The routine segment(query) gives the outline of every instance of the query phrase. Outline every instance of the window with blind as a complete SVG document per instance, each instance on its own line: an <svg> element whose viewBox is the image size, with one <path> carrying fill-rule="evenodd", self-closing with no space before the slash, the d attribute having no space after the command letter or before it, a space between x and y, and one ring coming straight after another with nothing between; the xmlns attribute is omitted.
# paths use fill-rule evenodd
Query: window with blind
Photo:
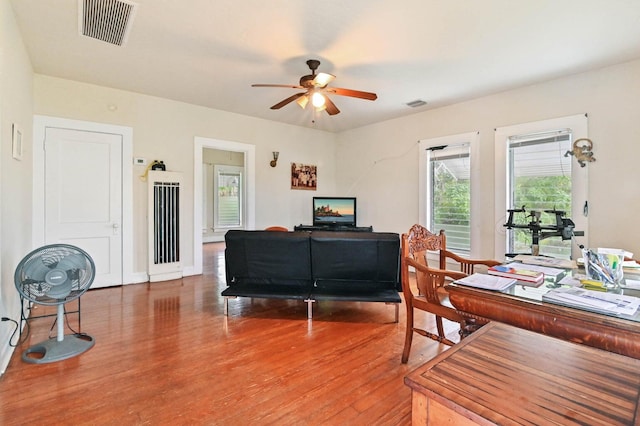
<svg viewBox="0 0 640 426"><path fill-rule="evenodd" d="M221 166L215 165L214 180L214 226L216 229L227 228L236 228L242 226L242 203L243 195L242 190L243 186L242 177L242 168L230 166Z"/></svg>
<svg viewBox="0 0 640 426"><path fill-rule="evenodd" d="M519 222L525 224L532 220L531 215L534 211L541 224L554 224L556 220L554 209L570 213L572 204L572 184L571 173L573 157L563 155L570 149L572 138L571 129L563 129L548 133L512 136L508 140L508 205L511 210L525 206L527 214L522 213ZM540 239L539 246L540 254L563 258L571 258L571 241L558 238ZM508 251L514 253L529 253L532 241L532 237L530 229L512 229L507 231Z"/></svg>
<svg viewBox="0 0 640 426"><path fill-rule="evenodd" d="M427 148L428 168L428 190L430 195L428 200L429 218L428 228L434 232L444 229L447 239L447 248L453 251L469 254L471 245L470 228L471 213L470 156L470 143L462 143L455 145L444 145Z"/></svg>
<svg viewBox="0 0 640 426"><path fill-rule="evenodd" d="M556 223L555 210L564 212L564 216L573 220L576 231L586 231L588 223L587 182L587 168L580 167L574 157L565 153L571 151L574 140L587 137L587 115L577 115L496 129L496 225L505 230L496 237L496 256L512 253L532 253L533 232L526 225L535 220L542 226L548 226L546 234L552 234ZM540 239L538 248L539 254L568 259L579 256L578 245L569 240L564 240L558 235ZM525 226L521 229L507 229L503 227L509 209L521 209L524 205L526 213L514 213L514 223ZM580 237L580 244L588 246L587 237Z"/></svg>

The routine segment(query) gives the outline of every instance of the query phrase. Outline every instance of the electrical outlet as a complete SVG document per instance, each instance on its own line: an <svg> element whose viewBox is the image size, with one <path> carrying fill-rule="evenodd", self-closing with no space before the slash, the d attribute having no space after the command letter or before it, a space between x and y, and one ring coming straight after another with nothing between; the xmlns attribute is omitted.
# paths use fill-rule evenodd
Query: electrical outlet
<svg viewBox="0 0 640 426"><path fill-rule="evenodd" d="M139 158L134 158L134 165L145 166L147 165L147 160L144 158L143 158L137 157Z"/></svg>

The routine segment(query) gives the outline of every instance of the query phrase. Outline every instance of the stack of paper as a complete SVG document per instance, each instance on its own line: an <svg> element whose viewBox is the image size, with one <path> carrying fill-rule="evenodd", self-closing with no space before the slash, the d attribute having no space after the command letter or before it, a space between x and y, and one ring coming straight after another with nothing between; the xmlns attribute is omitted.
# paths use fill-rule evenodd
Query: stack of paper
<svg viewBox="0 0 640 426"><path fill-rule="evenodd" d="M573 269L577 268L577 264L575 261L571 260L562 259L543 256L523 255L518 255L513 259L524 263L534 265L553 267L556 268Z"/></svg>
<svg viewBox="0 0 640 426"><path fill-rule="evenodd" d="M520 268L516 269L525 269L533 271L542 272L547 279L551 277L555 280L567 274L568 270L560 268L544 266L535 265L531 264L520 264Z"/></svg>
<svg viewBox="0 0 640 426"><path fill-rule="evenodd" d="M473 274L458 280L454 281L454 283L483 289L503 291L515 284L517 280L513 279L477 273Z"/></svg>
<svg viewBox="0 0 640 426"><path fill-rule="evenodd" d="M575 288L560 288L552 290L543 295L543 301L547 301L598 312L613 314L634 315L640 305L640 298L635 297L597 291L583 289Z"/></svg>

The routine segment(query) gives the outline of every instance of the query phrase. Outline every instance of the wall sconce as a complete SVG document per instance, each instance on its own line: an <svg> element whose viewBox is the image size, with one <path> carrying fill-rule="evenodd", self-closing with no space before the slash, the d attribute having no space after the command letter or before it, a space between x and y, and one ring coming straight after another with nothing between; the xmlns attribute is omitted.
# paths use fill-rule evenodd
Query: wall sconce
<svg viewBox="0 0 640 426"><path fill-rule="evenodd" d="M271 167L276 167L279 154L279 152L273 152L273 160L269 162Z"/></svg>

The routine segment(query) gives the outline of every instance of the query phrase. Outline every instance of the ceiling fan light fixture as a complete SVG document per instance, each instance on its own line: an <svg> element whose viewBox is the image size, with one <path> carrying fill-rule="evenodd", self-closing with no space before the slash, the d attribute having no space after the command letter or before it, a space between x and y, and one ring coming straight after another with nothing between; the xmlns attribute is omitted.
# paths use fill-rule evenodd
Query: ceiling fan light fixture
<svg viewBox="0 0 640 426"><path fill-rule="evenodd" d="M298 85L280 84L252 84L251 87L280 87L296 89L302 89L305 91L296 93L270 107L273 110L277 110L294 101L304 110L309 102L311 102L316 112L325 111L331 116L341 113L331 98L326 96L325 93L329 94L369 100L373 101L377 99L377 95L374 93L343 88L327 87L329 83L335 79L335 75L324 73L315 73L321 62L317 60L308 60L307 64L312 74L302 76Z"/></svg>
<svg viewBox="0 0 640 426"><path fill-rule="evenodd" d="M299 97L296 101L301 108L304 109L308 103L309 99L307 95L306 95Z"/></svg>
<svg viewBox="0 0 640 426"><path fill-rule="evenodd" d="M322 108L325 104L326 100L323 94L322 94L318 92L314 92L312 96L312 103L314 107L318 108Z"/></svg>
<svg viewBox="0 0 640 426"><path fill-rule="evenodd" d="M335 79L335 76L331 74L325 73L319 73L315 76L314 81L315 85L320 87L324 87L328 85L331 81Z"/></svg>

